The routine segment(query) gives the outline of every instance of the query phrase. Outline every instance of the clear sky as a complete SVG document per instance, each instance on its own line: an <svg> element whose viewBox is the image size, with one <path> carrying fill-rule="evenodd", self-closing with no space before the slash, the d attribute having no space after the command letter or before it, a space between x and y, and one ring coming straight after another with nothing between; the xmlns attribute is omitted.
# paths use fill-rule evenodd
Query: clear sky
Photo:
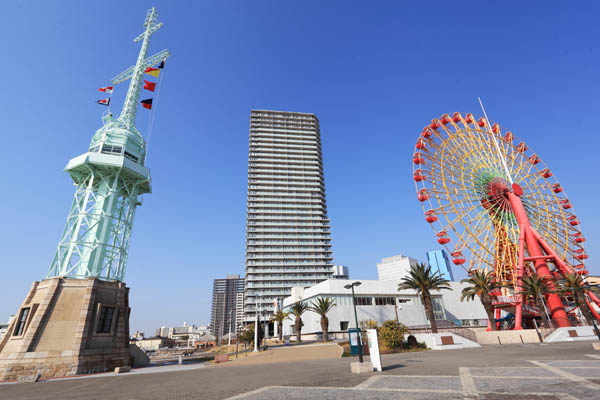
<svg viewBox="0 0 600 400"><path fill-rule="evenodd" d="M457 111L480 115L476 96L483 97L489 117L522 138L543 158L566 190L582 222L591 273L600 274L596 261L600 250L598 121L600 107L598 73L599 6L593 2L474 2L231 1L3 1L3 21L0 25L2 145L0 149L0 272L0 321L16 311L33 281L46 277L75 189L63 169L69 159L86 151L104 108L93 103L102 96L96 89L135 62L140 44L131 42L141 31L146 9L155 4L164 27L152 37L150 55L167 47L173 52L165 69L149 153L154 193L145 196L143 206L137 211L126 276L132 309L131 329L151 333L160 325L209 322L213 279L244 271L246 197L249 112L254 108L315 113L320 118L327 195L335 262L348 265L352 278L376 279L376 261L400 253L422 259L437 244L415 197L411 159L415 141L422 127L434 117ZM138 110L137 126L146 135L148 110ZM120 85L115 94L113 110L119 109L127 87Z"/></svg>

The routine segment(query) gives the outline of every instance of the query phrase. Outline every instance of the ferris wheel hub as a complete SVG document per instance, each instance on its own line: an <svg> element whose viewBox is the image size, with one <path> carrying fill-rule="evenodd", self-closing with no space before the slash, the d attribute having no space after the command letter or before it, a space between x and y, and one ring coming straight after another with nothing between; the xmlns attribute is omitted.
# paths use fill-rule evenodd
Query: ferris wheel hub
<svg viewBox="0 0 600 400"><path fill-rule="evenodd" d="M523 194L523 190L520 185L516 184L518 183L513 183L512 185L512 189L513 193L519 197L521 197Z"/></svg>

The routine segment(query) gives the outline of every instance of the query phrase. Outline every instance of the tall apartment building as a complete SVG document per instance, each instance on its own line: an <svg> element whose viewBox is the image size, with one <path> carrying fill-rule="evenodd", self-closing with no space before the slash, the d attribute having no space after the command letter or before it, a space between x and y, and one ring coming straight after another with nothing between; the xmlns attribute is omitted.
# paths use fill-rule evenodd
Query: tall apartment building
<svg viewBox="0 0 600 400"><path fill-rule="evenodd" d="M232 332L236 332L236 322L238 298L238 294L244 292L244 278L240 278L239 275L229 275L224 279L214 279L210 328L213 335L220 338L229 333L230 327Z"/></svg>
<svg viewBox="0 0 600 400"><path fill-rule="evenodd" d="M319 121L315 115L305 113L253 110L250 117L250 129L247 218L245 311L246 321L254 320L256 309L267 317L273 313L275 301L290 295L292 286L309 287L332 276L332 256L329 221L327 211L322 159Z"/></svg>

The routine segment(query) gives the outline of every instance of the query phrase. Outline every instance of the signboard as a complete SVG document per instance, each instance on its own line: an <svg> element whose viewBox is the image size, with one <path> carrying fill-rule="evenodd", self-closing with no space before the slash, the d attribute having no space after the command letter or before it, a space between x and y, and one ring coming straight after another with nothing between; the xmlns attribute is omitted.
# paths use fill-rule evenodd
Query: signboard
<svg viewBox="0 0 600 400"><path fill-rule="evenodd" d="M370 359L374 370L381 372L382 370L381 358L380 355L377 334L377 329L367 329L367 336L369 349Z"/></svg>
<svg viewBox="0 0 600 400"><path fill-rule="evenodd" d="M350 350L352 355L358 355L359 353L359 333L358 329L354 328L349 328L351 329L348 329L349 338Z"/></svg>

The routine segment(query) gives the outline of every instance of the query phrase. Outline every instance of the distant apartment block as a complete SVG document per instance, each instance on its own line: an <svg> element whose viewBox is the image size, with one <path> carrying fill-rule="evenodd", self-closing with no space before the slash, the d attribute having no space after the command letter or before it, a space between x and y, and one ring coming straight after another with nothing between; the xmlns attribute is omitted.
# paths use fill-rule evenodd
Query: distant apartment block
<svg viewBox="0 0 600 400"><path fill-rule="evenodd" d="M236 327L237 307L239 302L238 295L244 293L244 279L237 275L230 275L223 279L214 279L210 328L213 335L221 338L229 333L231 327L231 332L236 332Z"/></svg>
<svg viewBox="0 0 600 400"><path fill-rule="evenodd" d="M443 250L436 250L427 252L427 257L429 265L431 266L432 272L438 271L443 278L450 281L454 281L453 275L449 259L447 253Z"/></svg>
<svg viewBox="0 0 600 400"><path fill-rule="evenodd" d="M388 280L400 280L408 275L411 267L417 264L418 260L402 255L397 255L391 257L383 258L381 262L377 263L377 268L379 280L385 281Z"/></svg>
<svg viewBox="0 0 600 400"><path fill-rule="evenodd" d="M310 287L332 276L332 256L329 219L327 213L319 121L315 115L305 113L253 110L250 117L249 161L248 176L246 266L245 320L252 321L257 310L267 318L274 310L275 300L289 296L293 286Z"/></svg>

